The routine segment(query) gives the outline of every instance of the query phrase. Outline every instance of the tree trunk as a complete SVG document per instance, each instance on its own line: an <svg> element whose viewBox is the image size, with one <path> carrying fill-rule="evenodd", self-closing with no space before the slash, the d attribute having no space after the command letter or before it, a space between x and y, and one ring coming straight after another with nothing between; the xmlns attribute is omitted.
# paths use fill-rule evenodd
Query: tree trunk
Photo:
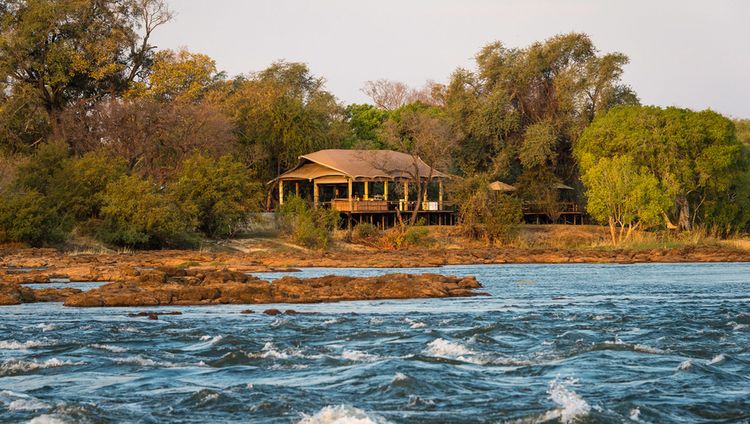
<svg viewBox="0 0 750 424"><path fill-rule="evenodd" d="M616 232L615 225L615 220L611 217L609 217L609 226L611 238L612 240L612 244L616 246L617 244Z"/></svg>
<svg viewBox="0 0 750 424"><path fill-rule="evenodd" d="M422 200L423 192L422 182L417 182L417 199L416 203L411 215L410 221L410 225L414 226L417 222L418 216Z"/></svg>
<svg viewBox="0 0 750 424"><path fill-rule="evenodd" d="M65 139L61 118L62 111L52 106L47 109L51 131L51 140L63 140L67 142L69 141Z"/></svg>
<svg viewBox="0 0 750 424"><path fill-rule="evenodd" d="M690 231L692 227L691 225L690 208L688 200L685 196L681 196L677 198L676 204L678 209L678 221L677 225L679 231Z"/></svg>

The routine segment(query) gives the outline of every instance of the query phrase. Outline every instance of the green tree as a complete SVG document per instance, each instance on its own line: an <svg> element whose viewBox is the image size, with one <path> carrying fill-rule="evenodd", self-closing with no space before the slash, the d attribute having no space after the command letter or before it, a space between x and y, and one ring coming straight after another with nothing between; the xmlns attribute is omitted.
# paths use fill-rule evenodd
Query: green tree
<svg viewBox="0 0 750 424"><path fill-rule="evenodd" d="M77 222L99 217L103 200L99 195L106 189L107 185L117 180L126 174L127 169L125 161L103 151L94 151L77 158L69 158L53 176L54 181L48 190L48 202L59 210L61 214L65 214Z"/></svg>
<svg viewBox="0 0 750 424"><path fill-rule="evenodd" d="M216 64L212 58L204 54L191 52L183 48L176 52L170 49L157 51L154 56L152 64L145 79L136 83L126 95L140 97L145 96L163 101L199 101L209 89L224 78L224 73L217 71Z"/></svg>
<svg viewBox="0 0 750 424"><path fill-rule="evenodd" d="M278 216L282 231L293 238L295 242L307 247L319 249L325 249L331 244L333 231L338 225L340 220L340 216L339 212L333 209L321 208L310 208L309 204L301 198L293 196L284 202L284 205L280 208Z"/></svg>
<svg viewBox="0 0 750 424"><path fill-rule="evenodd" d="M344 119L344 110L333 95L324 89L324 79L312 75L305 64L282 62L275 63L263 71L225 83L223 87L212 94L211 98L221 104L225 112L234 122L237 139L243 153L243 160L253 168L261 179L271 180L296 163L300 155L327 148L341 148L348 135L348 129Z"/></svg>
<svg viewBox="0 0 750 424"><path fill-rule="evenodd" d="M65 231L61 229L61 225L59 217L54 210L50 208L43 195L33 190L31 191L21 191L9 193L0 193L4 199L0 204L0 242L24 242L34 246L40 246L46 243L56 243L64 240Z"/></svg>
<svg viewBox="0 0 750 424"><path fill-rule="evenodd" d="M459 220L463 233L472 238L483 240L491 244L507 242L514 237L519 226L523 221L521 201L514 196L495 192L489 189L487 178L481 175L477 175L466 179L451 187L452 194L460 206L459 213Z"/></svg>
<svg viewBox="0 0 750 424"><path fill-rule="evenodd" d="M64 139L59 118L64 108L72 102L89 100L122 92L141 75L152 59L154 47L148 42L154 29L171 19L171 14L163 0L6 0L0 9L0 81L7 81L14 90L34 92L47 114L52 133L56 138Z"/></svg>
<svg viewBox="0 0 750 424"><path fill-rule="evenodd" d="M224 237L233 235L246 223L251 213L259 210L263 200L263 188L261 184L252 180L248 170L240 163L225 155L217 160L196 152L184 161L174 179L169 186L171 196L189 216L195 217L200 231L211 237Z"/></svg>
<svg viewBox="0 0 750 424"><path fill-rule="evenodd" d="M346 120L351 128L352 136L349 146L354 146L375 149L380 149L384 148L384 144L379 134L383 124L388 119L390 115L388 111L368 104L351 104L346 107L345 112Z"/></svg>
<svg viewBox="0 0 750 424"><path fill-rule="evenodd" d="M587 188L588 203L587 210L592 217L600 222L606 222L609 226L612 243L616 245L629 239L635 230L659 224L664 211L669 207L669 198L663 190L655 176L644 170L639 170L629 156L615 156L611 158L603 157L592 163L588 162L583 170L582 179Z"/></svg>
<svg viewBox="0 0 750 424"><path fill-rule="evenodd" d="M713 111L694 112L686 109L631 106L614 107L605 114L598 117L585 131L576 145L576 155L583 171L592 168L602 157L629 156L638 169L656 177L661 187L671 200L672 205L669 209L670 220L675 220L679 229L689 231L698 218L706 225L712 226L718 224L705 205L713 204L723 197L727 201L731 198L739 205L749 205L750 200L736 189L746 177L748 166L745 148L737 139L733 122ZM747 223L738 216L732 227L741 229ZM741 195L727 197L727 192ZM712 214L721 210L711 207Z"/></svg>
<svg viewBox="0 0 750 424"><path fill-rule="evenodd" d="M102 241L117 245L138 248L158 248L166 246L174 246L189 240L187 236L189 229L193 227L194 223L187 220L176 205L162 193L157 190L156 186L152 181L140 179L136 176L124 176L108 184L105 190L101 195L102 205L101 212L102 224L99 230L99 237Z"/></svg>
<svg viewBox="0 0 750 424"><path fill-rule="evenodd" d="M479 172L486 172L510 182L546 180L573 183L578 179L578 167L572 155L572 147L583 130L596 115L615 105L637 103L637 99L632 90L621 82L622 69L629 59L620 53L600 54L586 34L571 33L556 36L523 48L509 48L498 42L487 45L476 56L476 71L458 69L452 76L445 93L445 112L459 137L455 158L456 168L467 175ZM523 195L536 203L548 201L549 190L527 192ZM534 185L525 184L526 190Z"/></svg>

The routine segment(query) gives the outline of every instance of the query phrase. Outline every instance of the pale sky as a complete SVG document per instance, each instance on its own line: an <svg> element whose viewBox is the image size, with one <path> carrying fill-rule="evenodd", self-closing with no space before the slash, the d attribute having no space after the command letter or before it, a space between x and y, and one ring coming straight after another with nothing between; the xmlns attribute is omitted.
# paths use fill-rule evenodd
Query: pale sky
<svg viewBox="0 0 750 424"><path fill-rule="evenodd" d="M750 1L744 0L462 0L266 0L170 0L170 6L177 13L174 20L158 30L153 39L160 49L186 47L193 51L208 54L231 76L263 69L277 59L306 62L313 73L326 79L328 88L344 103L369 101L361 91L364 81L382 78L399 80L417 88L429 79L444 83L458 66L473 69L473 57L482 46L497 40L509 47L523 47L556 34L574 31L588 33L599 50L605 52L620 51L631 59L625 70L624 81L633 87L644 104L687 107L698 110L709 108L736 118L750 118Z"/></svg>

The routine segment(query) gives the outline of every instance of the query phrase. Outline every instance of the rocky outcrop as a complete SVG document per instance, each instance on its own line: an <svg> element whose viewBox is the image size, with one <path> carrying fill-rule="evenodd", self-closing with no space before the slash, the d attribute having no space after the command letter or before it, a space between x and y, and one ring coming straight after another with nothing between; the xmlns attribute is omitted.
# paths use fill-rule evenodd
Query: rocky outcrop
<svg viewBox="0 0 750 424"><path fill-rule="evenodd" d="M162 268L153 270L134 271L130 280L112 283L68 297L64 305L76 307L185 305L224 304L305 303L333 302L355 300L425 298L472 296L483 294L474 291L482 286L474 277L458 277L433 274L392 274L376 277L366 277L332 276L304 279L289 276L270 282L239 272L223 270L206 272L171 268Z"/></svg>
<svg viewBox="0 0 750 424"><path fill-rule="evenodd" d="M50 302L62 302L70 296L83 292L79 289L71 288L52 288L34 289L13 283L0 283L0 305L15 305L23 303Z"/></svg>

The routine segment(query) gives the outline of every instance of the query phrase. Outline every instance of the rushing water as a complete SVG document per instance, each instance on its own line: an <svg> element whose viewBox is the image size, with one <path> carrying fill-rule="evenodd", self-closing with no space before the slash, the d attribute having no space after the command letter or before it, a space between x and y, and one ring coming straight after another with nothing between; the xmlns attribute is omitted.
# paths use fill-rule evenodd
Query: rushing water
<svg viewBox="0 0 750 424"><path fill-rule="evenodd" d="M312 312L316 314L273 316L239 313L248 306L156 308L184 312L154 320L126 317L133 309L69 309L57 304L33 304L0 308L0 418L1 422L259 422L354 423L387 422L747 422L750 418L750 264L662 264L654 265L514 265L446 267L432 272L477 276L491 297L397 301L371 301L305 305L253 305L256 312L273 307ZM391 271L368 269L306 269L301 276L336 274L376 275Z"/></svg>

